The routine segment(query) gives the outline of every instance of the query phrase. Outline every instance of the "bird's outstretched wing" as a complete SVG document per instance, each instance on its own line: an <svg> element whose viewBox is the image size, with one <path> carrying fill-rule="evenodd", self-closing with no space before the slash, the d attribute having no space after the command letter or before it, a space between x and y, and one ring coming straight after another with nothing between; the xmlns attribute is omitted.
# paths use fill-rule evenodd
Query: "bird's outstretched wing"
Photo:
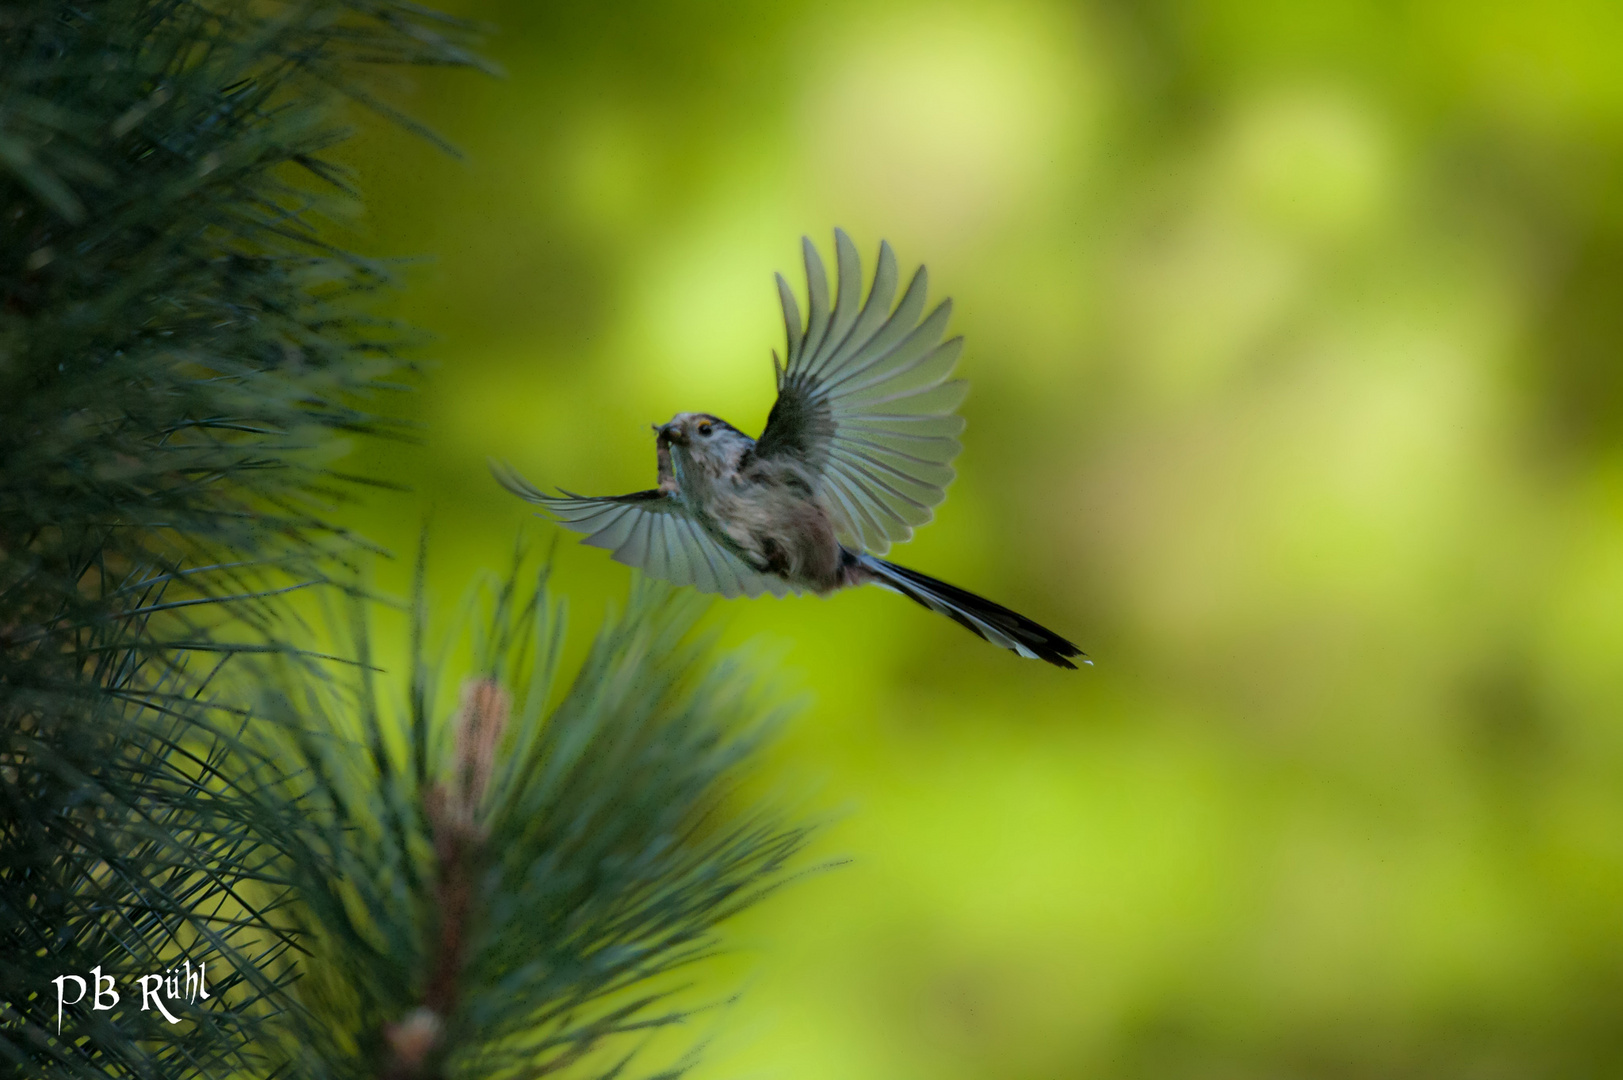
<svg viewBox="0 0 1623 1080"><path fill-rule="evenodd" d="M881 243L876 271L864 304L857 248L843 231L836 230L837 296L831 309L824 266L809 239L803 241L810 313L803 327L793 293L781 274L777 279L787 332L787 361L778 370L778 397L755 451L762 458L781 455L802 461L816 474L844 544L882 555L892 543L910 539L913 527L928 522L955 474L949 464L962 448L956 437L965 423L954 411L963 398L967 384L947 378L961 350L962 338L942 339L952 306L946 299L923 319L928 275L921 265L894 310L891 306L898 282L896 259L888 243Z"/></svg>
<svg viewBox="0 0 1623 1080"><path fill-rule="evenodd" d="M657 489L610 497L552 496L543 493L505 464L490 463L496 479L513 494L547 509L565 528L587 534L582 543L610 550L615 560L640 569L651 576L729 598L742 595L754 597L766 591L780 597L795 590L779 577L760 573L711 535L671 492Z"/></svg>

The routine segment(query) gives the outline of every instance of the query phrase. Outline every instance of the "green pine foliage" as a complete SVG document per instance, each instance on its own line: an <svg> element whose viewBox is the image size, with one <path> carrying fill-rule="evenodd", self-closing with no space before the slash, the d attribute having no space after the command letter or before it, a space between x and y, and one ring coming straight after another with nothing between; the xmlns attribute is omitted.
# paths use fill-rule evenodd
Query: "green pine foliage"
<svg viewBox="0 0 1623 1080"><path fill-rule="evenodd" d="M694 1002L679 995L681 969L714 951L716 925L778 884L808 832L734 793L740 768L778 722L736 655L715 660L692 624L705 605L697 597L643 581L623 617L610 618L567 687L557 677L564 622L542 573L528 589L518 566L506 580L491 583L459 709L435 711L444 665L418 655L411 679L391 688L370 663L364 607L355 616L357 666L315 691L294 672L294 690L269 697L262 731L280 740L267 758L292 771L281 797L302 807L308 827L280 864L295 900L279 913L306 948L296 992L314 1022L289 1045L299 1074L325 1078L616 1076L652 1034L688 1019Z"/></svg>
<svg viewBox="0 0 1623 1080"><path fill-rule="evenodd" d="M369 65L472 61L410 4L356 0L251 3L129 0L84 6L47 2L9 3L0 14L0 470L0 542L7 556L8 640L22 642L107 612L113 583L140 566L191 574L188 591L216 591L239 584L240 571L197 572L220 555L262 562L301 557L332 530L322 523L322 503L339 493L314 456L334 431L374 432L387 423L357 407L357 394L383 387L395 368L393 330L358 316L353 297L386 281L384 268L326 245L318 234L323 203L346 192L345 176L320 156L344 135L342 101L375 100L362 76ZM85 588L95 562L106 569L108 588Z"/></svg>
<svg viewBox="0 0 1623 1080"><path fill-rule="evenodd" d="M319 579L354 543L322 519L345 482L321 465L337 434L386 428L363 402L391 377L393 331L358 316L352 298L387 279L381 268L322 242L319 215L334 198L347 198L345 177L320 156L344 134L345 107L380 105L369 72L405 63L472 64L463 28L408 4L365 0L114 0L93 4L14 0L0 7L0 1058L24 1076L263 1076L255 1040L286 997L269 972L291 943L244 899L244 886L262 878L291 813L249 785L235 734L245 717L217 687L241 654L290 648L277 593ZM179 1027L134 1006L131 980L185 957L207 963L230 1010L193 1010ZM80 1009L58 1033L54 978L99 969L120 979L121 1009Z"/></svg>

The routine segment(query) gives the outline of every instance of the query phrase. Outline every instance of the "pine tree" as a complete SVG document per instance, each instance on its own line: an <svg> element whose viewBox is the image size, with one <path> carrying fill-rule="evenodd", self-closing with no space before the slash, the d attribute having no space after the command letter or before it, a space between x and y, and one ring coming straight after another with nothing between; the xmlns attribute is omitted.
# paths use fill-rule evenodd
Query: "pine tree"
<svg viewBox="0 0 1623 1080"><path fill-rule="evenodd" d="M404 63L477 66L466 26L398 0L110 0L92 5L13 0L0 9L0 1008L0 1058L24 1076L523 1076L574 1061L589 1067L614 1035L675 1018L631 988L705 948L712 924L777 877L802 835L761 816L717 816L718 788L750 744L736 672L690 686L700 655L681 643L688 615L649 595L605 634L561 706L545 708L554 634L543 597L504 592L468 703L441 723L426 661L405 693L408 722L377 706L370 673L346 680L313 656L283 597L292 589L348 589L367 546L328 520L356 483L330 466L344 436L393 434L378 397L399 385L401 330L362 315L362 296L389 283L387 268L325 242L321 216L353 193L349 177L324 157L360 108L395 119L375 74ZM180 1004L182 1024L144 1007L136 976L205 964L213 1000ZM98 1010L96 971L118 978L119 1006ZM86 996L59 1018L58 992L81 980ZM351 588L362 630L369 601Z"/></svg>

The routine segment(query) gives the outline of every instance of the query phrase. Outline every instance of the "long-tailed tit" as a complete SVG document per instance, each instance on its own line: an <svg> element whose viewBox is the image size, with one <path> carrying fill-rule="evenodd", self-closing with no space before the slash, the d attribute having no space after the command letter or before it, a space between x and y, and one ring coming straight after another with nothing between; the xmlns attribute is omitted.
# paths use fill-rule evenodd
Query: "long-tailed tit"
<svg viewBox="0 0 1623 1080"><path fill-rule="evenodd" d="M787 363L773 356L779 394L758 441L711 414L688 412L656 427L659 486L650 490L610 497L548 496L506 466L492 463L497 479L516 495L546 508L568 529L587 534L584 543L611 550L615 559L659 578L729 597L809 591L819 594L870 583L899 592L1003 648L1068 669L1082 652L1065 638L994 602L879 557L930 519L951 480L964 420L953 412L964 396L967 383L947 378L962 348L961 336L942 342L952 303L945 299L923 320L928 277L922 265L892 310L899 275L890 245L881 243L876 271L865 304L856 247L843 231L835 230L838 292L831 309L824 267L810 240L803 241L810 309L804 328L793 293L781 274L776 277L787 329Z"/></svg>

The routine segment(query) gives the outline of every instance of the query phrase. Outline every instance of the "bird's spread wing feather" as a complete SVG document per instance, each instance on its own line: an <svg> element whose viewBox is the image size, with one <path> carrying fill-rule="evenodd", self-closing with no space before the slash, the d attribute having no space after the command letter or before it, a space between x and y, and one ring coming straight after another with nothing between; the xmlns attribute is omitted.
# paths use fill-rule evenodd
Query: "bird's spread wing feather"
<svg viewBox="0 0 1623 1080"><path fill-rule="evenodd" d="M766 591L780 597L794 590L780 578L758 572L704 528L673 493L657 489L610 497L581 497L566 492L559 496L546 495L507 466L492 462L492 470L499 482L517 496L546 508L564 527L587 535L582 543L610 550L613 558L663 580L732 598L742 595L754 597Z"/></svg>
<svg viewBox="0 0 1623 1080"><path fill-rule="evenodd" d="M778 397L755 451L762 458L780 455L799 459L820 478L822 492L844 544L882 554L894 543L910 539L914 527L928 522L955 474L949 464L959 451L963 419L953 413L965 394L965 382L947 379L962 347L962 337L942 340L952 306L946 299L924 318L928 274L920 266L895 308L891 306L899 280L895 257L888 244L881 244L876 271L865 304L861 295L860 263L854 244L843 231L835 230L837 293L831 309L824 266L810 240L804 241L809 313L803 327L793 293L781 275L777 278L787 331L787 361L779 371Z"/></svg>

